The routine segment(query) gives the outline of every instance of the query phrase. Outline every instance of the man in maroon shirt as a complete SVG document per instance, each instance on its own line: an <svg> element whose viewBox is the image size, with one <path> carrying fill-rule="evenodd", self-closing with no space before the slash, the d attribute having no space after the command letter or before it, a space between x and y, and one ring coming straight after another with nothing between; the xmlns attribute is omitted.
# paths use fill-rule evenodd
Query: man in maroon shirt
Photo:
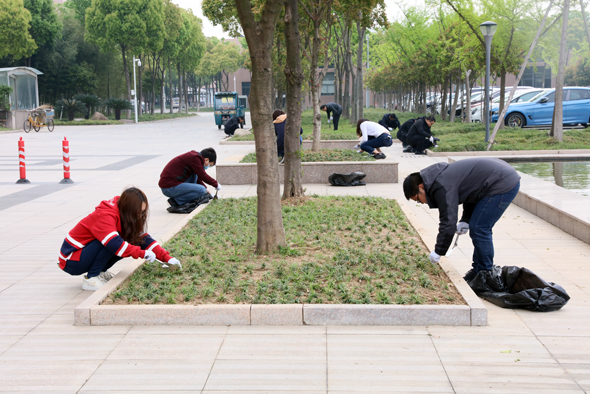
<svg viewBox="0 0 590 394"><path fill-rule="evenodd" d="M195 207L202 203L208 202L211 196L207 191L205 184L206 183L212 186L217 190L221 190L221 185L207 174L206 170L215 165L217 156L214 148L207 148L199 152L191 151L176 157L167 164L160 175L160 180L158 184L165 196L169 197L168 202L174 208L193 203Z"/></svg>

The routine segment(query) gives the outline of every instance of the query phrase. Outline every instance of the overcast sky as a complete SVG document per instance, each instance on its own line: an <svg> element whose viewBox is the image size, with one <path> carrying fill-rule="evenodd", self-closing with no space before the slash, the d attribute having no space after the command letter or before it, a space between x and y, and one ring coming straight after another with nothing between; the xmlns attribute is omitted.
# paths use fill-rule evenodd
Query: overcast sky
<svg viewBox="0 0 590 394"><path fill-rule="evenodd" d="M197 16L203 20L203 32L206 37L230 38L229 35L222 30L221 26L213 26L209 20L203 16L201 8L201 0L171 0L176 4L185 9L191 8L196 16ZM400 12L395 0L385 0L387 16L390 21L396 19ZM406 0L403 2L407 5L424 6L424 0Z"/></svg>

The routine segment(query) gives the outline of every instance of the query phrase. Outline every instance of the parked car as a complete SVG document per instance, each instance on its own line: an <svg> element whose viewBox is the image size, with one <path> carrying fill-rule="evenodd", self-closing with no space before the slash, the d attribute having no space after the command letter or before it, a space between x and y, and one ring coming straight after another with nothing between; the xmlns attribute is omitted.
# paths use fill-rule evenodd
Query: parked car
<svg viewBox="0 0 590 394"><path fill-rule="evenodd" d="M531 99L544 90L542 89L529 88L521 90L519 89L515 92L511 103L525 102ZM482 122L482 115L484 108L484 102L479 102L476 104L472 105L471 109L472 113L471 122ZM500 98L499 96L492 100L492 104L490 109L490 113L498 115ZM507 92L505 97L507 101L510 92Z"/></svg>
<svg viewBox="0 0 590 394"><path fill-rule="evenodd" d="M505 117L505 124L512 127L517 127L551 125L555 103L555 89L550 89L542 92L527 102L521 103L510 104ZM580 124L586 128L590 122L590 88L578 87L568 87L563 89L563 124L568 125L575 125ZM492 122L498 121L498 114L492 116Z"/></svg>

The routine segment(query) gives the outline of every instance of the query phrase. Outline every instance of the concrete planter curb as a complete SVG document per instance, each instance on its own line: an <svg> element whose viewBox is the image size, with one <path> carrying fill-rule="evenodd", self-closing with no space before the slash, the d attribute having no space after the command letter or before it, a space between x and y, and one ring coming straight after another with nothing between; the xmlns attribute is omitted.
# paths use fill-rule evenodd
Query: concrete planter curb
<svg viewBox="0 0 590 394"><path fill-rule="evenodd" d="M303 179L303 184L324 184L328 183L328 177L333 173L340 173L345 174L359 171L368 175L362 180L368 183L398 183L398 163L384 160L378 161L364 161L357 162L353 161L333 162L310 162L302 163ZM222 185L253 185L257 183L257 167L256 163L233 163L231 164L220 164L216 165L216 178ZM280 182L284 183L284 165L279 165L279 172Z"/></svg>
<svg viewBox="0 0 590 394"><path fill-rule="evenodd" d="M320 149L352 149L357 143L358 145L359 140L320 140ZM253 145L256 143L253 141L233 141L230 139L228 140L220 141L219 145ZM312 146L312 140L304 140L301 147L305 150L310 150ZM393 139L393 143L402 143L398 139Z"/></svg>
<svg viewBox="0 0 590 394"><path fill-rule="evenodd" d="M427 149L428 156L435 157L465 156L471 156L478 157L487 156L491 157L512 156L529 156L552 155L590 155L590 149L553 150L536 150L524 151L520 150L510 151L482 151L460 152L437 152Z"/></svg>

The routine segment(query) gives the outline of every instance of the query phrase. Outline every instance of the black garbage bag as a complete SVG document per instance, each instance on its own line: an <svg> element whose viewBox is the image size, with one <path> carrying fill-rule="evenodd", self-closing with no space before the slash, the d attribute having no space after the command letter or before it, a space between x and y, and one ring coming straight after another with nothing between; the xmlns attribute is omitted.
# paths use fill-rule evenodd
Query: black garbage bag
<svg viewBox="0 0 590 394"><path fill-rule="evenodd" d="M476 277L467 282L478 296L502 308L521 309L544 312L559 310L569 301L570 297L562 287L552 282L547 282L528 269L514 266L494 266L492 270L479 272Z"/></svg>
<svg viewBox="0 0 590 394"><path fill-rule="evenodd" d="M199 205L206 204L213 198L208 192L205 195L198 199L190 202L186 204L178 206L172 206L167 208L167 212L171 213L186 214L190 213L198 207Z"/></svg>
<svg viewBox="0 0 590 394"><path fill-rule="evenodd" d="M366 185L366 183L361 181L362 179L366 177L366 174L359 172L354 172L347 174L342 174L334 173L329 176L329 181L331 185L336 186L359 186Z"/></svg>

